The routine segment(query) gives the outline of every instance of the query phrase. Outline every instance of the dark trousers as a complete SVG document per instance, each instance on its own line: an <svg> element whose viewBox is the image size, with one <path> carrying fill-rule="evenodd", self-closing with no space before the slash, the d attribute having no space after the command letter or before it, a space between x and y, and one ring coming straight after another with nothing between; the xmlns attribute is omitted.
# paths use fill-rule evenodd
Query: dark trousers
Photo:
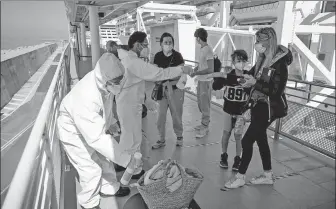
<svg viewBox="0 0 336 209"><path fill-rule="evenodd" d="M268 126L275 120L271 118L271 122L267 121L269 120L268 104L263 102L258 102L251 110L251 121L250 125L245 134L242 140L242 157L241 162L239 168L239 174L245 174L247 170L253 154L253 145L256 140L259 149L260 155L262 160L263 170L272 170L271 163L271 158L269 144L268 146L267 133L266 133Z"/></svg>

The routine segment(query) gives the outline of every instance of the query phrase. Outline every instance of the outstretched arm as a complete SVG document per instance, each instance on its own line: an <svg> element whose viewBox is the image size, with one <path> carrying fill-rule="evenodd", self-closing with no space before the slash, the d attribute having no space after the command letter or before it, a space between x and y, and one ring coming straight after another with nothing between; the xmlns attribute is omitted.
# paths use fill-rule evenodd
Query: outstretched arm
<svg viewBox="0 0 336 209"><path fill-rule="evenodd" d="M183 73L189 74L192 69L185 66L170 67L163 70L163 69L149 63L142 61L144 60L138 59L133 59L129 61L131 62L128 66L129 70L135 75L140 78L144 80L151 81L158 81L170 79L180 76Z"/></svg>

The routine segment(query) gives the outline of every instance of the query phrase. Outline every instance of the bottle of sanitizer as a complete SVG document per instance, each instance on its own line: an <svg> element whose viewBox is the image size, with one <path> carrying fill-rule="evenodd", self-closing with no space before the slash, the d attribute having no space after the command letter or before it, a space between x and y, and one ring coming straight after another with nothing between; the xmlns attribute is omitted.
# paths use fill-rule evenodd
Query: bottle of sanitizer
<svg viewBox="0 0 336 209"><path fill-rule="evenodd" d="M130 181L132 176L134 173L136 167L140 166L142 155L141 153L137 152L134 155L134 157L136 162L134 167L132 166L130 167L129 165L126 169L126 170L123 175L120 181L123 185L128 185Z"/></svg>

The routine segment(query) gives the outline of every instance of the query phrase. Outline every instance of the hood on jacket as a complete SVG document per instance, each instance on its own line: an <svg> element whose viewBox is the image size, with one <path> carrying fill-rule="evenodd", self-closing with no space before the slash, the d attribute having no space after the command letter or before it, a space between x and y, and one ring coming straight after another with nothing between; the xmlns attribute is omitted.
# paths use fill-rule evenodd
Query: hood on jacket
<svg viewBox="0 0 336 209"><path fill-rule="evenodd" d="M125 59L128 55L128 51L123 49L117 49L118 55L120 60L121 60Z"/></svg>
<svg viewBox="0 0 336 209"><path fill-rule="evenodd" d="M280 60L282 60L288 65L290 65L293 61L293 56L291 50L290 50L284 46L282 45L278 45L277 49L276 54L272 60L271 63L271 65Z"/></svg>
<svg viewBox="0 0 336 209"><path fill-rule="evenodd" d="M111 80L120 76L124 74L124 70L123 66L118 62L120 62L116 56L111 53L104 53L97 62L95 68L94 67L94 72L98 89L106 93L107 93L106 85L107 81Z"/></svg>

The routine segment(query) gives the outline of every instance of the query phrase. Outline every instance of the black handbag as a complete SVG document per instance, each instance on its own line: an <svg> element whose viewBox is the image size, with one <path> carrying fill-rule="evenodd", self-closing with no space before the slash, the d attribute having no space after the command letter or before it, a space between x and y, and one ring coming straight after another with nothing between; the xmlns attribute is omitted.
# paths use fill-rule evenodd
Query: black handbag
<svg viewBox="0 0 336 209"><path fill-rule="evenodd" d="M152 92L151 97L154 101L157 101L162 100L163 96L163 86L161 82L160 83L156 83Z"/></svg>

